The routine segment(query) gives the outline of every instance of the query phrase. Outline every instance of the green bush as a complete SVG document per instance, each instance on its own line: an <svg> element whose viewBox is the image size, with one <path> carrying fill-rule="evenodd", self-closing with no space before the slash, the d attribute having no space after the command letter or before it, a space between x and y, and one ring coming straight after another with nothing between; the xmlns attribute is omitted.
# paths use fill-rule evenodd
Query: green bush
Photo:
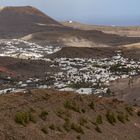
<svg viewBox="0 0 140 140"><path fill-rule="evenodd" d="M82 82L72 83L68 86L71 88L78 89L82 87L84 88L88 88L92 87L93 83L91 82L83 82L85 81Z"/></svg>
<svg viewBox="0 0 140 140"><path fill-rule="evenodd" d="M119 113L117 116L118 120L123 123L125 123L125 117L123 113Z"/></svg>
<svg viewBox="0 0 140 140"><path fill-rule="evenodd" d="M15 116L15 121L20 124L24 126L26 126L30 121L35 123L36 121L33 115L29 112L17 112Z"/></svg>
<svg viewBox="0 0 140 140"><path fill-rule="evenodd" d="M125 120L127 121L131 121L129 119L129 115L127 114L125 114Z"/></svg>
<svg viewBox="0 0 140 140"><path fill-rule="evenodd" d="M77 105L75 101L67 101L64 103L64 107L67 109L73 110L74 111L80 113L80 109L79 105Z"/></svg>
<svg viewBox="0 0 140 140"><path fill-rule="evenodd" d="M104 122L102 120L102 116L100 115L98 115L96 119L96 124L102 124Z"/></svg>
<svg viewBox="0 0 140 140"><path fill-rule="evenodd" d="M46 134L48 134L48 130L46 126L42 128L41 131L45 133Z"/></svg>
<svg viewBox="0 0 140 140"><path fill-rule="evenodd" d="M102 132L99 126L97 125L95 128L95 129L98 133L102 133Z"/></svg>
<svg viewBox="0 0 140 140"><path fill-rule="evenodd" d="M82 113L86 113L86 110L85 109L81 109Z"/></svg>
<svg viewBox="0 0 140 140"><path fill-rule="evenodd" d="M132 68L127 68L118 63L118 64L113 65L110 67L110 71L115 73L120 72L118 73L123 73L127 74L133 70Z"/></svg>
<svg viewBox="0 0 140 140"><path fill-rule="evenodd" d="M91 121L92 124L96 126L98 124L94 121Z"/></svg>
<svg viewBox="0 0 140 140"><path fill-rule="evenodd" d="M66 119L64 125L63 123L63 127L68 133L71 129L71 124L69 119Z"/></svg>
<svg viewBox="0 0 140 140"><path fill-rule="evenodd" d="M138 111L137 114L140 118L140 111Z"/></svg>
<svg viewBox="0 0 140 140"><path fill-rule="evenodd" d="M106 92L108 96L109 95L112 95L112 92L110 88L108 88Z"/></svg>
<svg viewBox="0 0 140 140"><path fill-rule="evenodd" d="M77 138L77 140L81 140L81 136L79 135L75 138Z"/></svg>
<svg viewBox="0 0 140 140"><path fill-rule="evenodd" d="M82 126L86 126L84 125L88 123L88 122L87 118L81 117L79 120L79 124Z"/></svg>
<svg viewBox="0 0 140 140"><path fill-rule="evenodd" d="M84 134L84 131L81 126L74 123L71 124L71 129L72 129L78 133L80 133Z"/></svg>
<svg viewBox="0 0 140 140"><path fill-rule="evenodd" d="M133 108L129 106L127 106L125 107L126 111L130 114L129 115L133 116Z"/></svg>
<svg viewBox="0 0 140 140"><path fill-rule="evenodd" d="M90 102L88 106L93 110L95 110L95 104L92 100L91 104Z"/></svg>
<svg viewBox="0 0 140 140"><path fill-rule="evenodd" d="M47 111L42 111L40 115L40 118L45 121L47 119L48 113Z"/></svg>
<svg viewBox="0 0 140 140"><path fill-rule="evenodd" d="M110 124L114 125L116 122L116 118L114 113L110 111L107 111L106 116L107 119Z"/></svg>
<svg viewBox="0 0 140 140"><path fill-rule="evenodd" d="M52 130L55 130L55 126L56 125L52 124L48 127Z"/></svg>
<svg viewBox="0 0 140 140"><path fill-rule="evenodd" d="M58 126L56 127L57 131L62 132L64 131Z"/></svg>
<svg viewBox="0 0 140 140"><path fill-rule="evenodd" d="M63 119L67 118L71 118L71 113L67 110L59 109L56 113L57 116Z"/></svg>
<svg viewBox="0 0 140 140"><path fill-rule="evenodd" d="M29 117L31 122L36 123L37 122L35 114L34 114L30 112L29 113Z"/></svg>
<svg viewBox="0 0 140 140"><path fill-rule="evenodd" d="M15 116L15 121L18 123L23 125L24 126L29 123L29 117L27 113L25 112L17 112Z"/></svg>

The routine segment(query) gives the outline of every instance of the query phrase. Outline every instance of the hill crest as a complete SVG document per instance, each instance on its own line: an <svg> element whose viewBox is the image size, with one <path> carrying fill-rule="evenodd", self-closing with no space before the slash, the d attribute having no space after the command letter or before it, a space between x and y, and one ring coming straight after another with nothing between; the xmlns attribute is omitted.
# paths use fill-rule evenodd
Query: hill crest
<svg viewBox="0 0 140 140"><path fill-rule="evenodd" d="M7 6L9 7L1 7L0 10L0 37L3 38L9 38L7 37L14 38L19 37L33 33L43 31L51 28L49 27L51 26L59 27L63 26L61 24L50 17L44 13L37 9L33 7L29 6L12 7Z"/></svg>

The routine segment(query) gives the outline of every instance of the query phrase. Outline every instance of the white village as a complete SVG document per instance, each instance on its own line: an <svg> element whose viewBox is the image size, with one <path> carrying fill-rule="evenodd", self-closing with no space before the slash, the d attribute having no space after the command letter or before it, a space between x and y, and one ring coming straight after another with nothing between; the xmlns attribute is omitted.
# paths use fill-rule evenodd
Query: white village
<svg viewBox="0 0 140 140"><path fill-rule="evenodd" d="M45 78L41 78L29 77L31 78L21 81L14 81L14 85L5 88L1 87L0 94L23 91L27 92L28 90L36 88L53 88L62 91L71 91L82 94L95 94L98 96L107 96L112 94L109 88L110 82L120 79L129 78L131 83L132 77L139 74L140 70L140 62L138 61L131 60L127 58L123 58L120 50L116 51L116 55L110 58L99 59L85 58L53 58L55 59L44 58L45 54L51 54L61 50L62 47L44 46L43 47L34 43L29 42L22 40L16 39L11 40L13 41L2 41L0 44L2 46L0 52L0 56L12 57L17 58L23 59L42 60L50 63L50 67L54 69L60 69L56 72L48 72L46 68L44 71ZM12 79L11 77L7 77L7 82Z"/></svg>

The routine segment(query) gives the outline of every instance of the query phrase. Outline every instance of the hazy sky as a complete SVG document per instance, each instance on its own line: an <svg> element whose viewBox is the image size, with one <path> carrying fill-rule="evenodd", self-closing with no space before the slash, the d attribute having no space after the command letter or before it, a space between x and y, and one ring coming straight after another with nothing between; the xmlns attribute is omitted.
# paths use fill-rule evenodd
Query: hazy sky
<svg viewBox="0 0 140 140"><path fill-rule="evenodd" d="M93 24L112 25L140 25L140 0L0 0L0 4L1 6L10 5L29 5L34 6L38 8L49 15L57 20L74 20L79 21L85 23Z"/></svg>

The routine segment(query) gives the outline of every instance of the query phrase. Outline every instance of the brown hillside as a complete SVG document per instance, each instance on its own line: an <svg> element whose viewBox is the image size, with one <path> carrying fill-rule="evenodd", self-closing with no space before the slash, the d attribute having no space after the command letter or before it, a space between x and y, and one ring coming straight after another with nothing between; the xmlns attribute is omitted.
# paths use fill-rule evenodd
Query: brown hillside
<svg viewBox="0 0 140 140"><path fill-rule="evenodd" d="M28 35L28 36L23 37L23 39L28 40L33 40L31 41L38 40L47 40L48 42L55 43L55 44L60 43L66 46L79 47L104 47L117 46L129 44L136 43L140 42L140 38L138 37L123 37L118 35L112 34L107 34L97 30L92 30L88 31L76 29L69 28L63 27L65 28L60 28L57 30L52 30L45 32L40 32Z"/></svg>
<svg viewBox="0 0 140 140"><path fill-rule="evenodd" d="M72 23L66 22L61 22L61 24L65 25L63 26L71 27L76 29L87 30L97 30L105 32L103 33L116 34L121 36L136 37L140 37L140 27L138 26L126 26L128 27L124 26L126 27L120 26L105 26L93 25L83 24L78 22L74 22L74 20Z"/></svg>
<svg viewBox="0 0 140 140"><path fill-rule="evenodd" d="M137 114L139 109L135 107L135 108L115 99L114 100L110 99L99 98L92 95L80 95L72 93L64 92L59 92L51 90L37 90L33 91L29 91L28 93L21 93L8 95L4 95L0 96L0 140L29 140L33 139L38 140L72 140L70 139L78 140L76 139L85 140L92 140L94 137L94 140L117 140L115 139L124 140L140 140L140 118Z"/></svg>

